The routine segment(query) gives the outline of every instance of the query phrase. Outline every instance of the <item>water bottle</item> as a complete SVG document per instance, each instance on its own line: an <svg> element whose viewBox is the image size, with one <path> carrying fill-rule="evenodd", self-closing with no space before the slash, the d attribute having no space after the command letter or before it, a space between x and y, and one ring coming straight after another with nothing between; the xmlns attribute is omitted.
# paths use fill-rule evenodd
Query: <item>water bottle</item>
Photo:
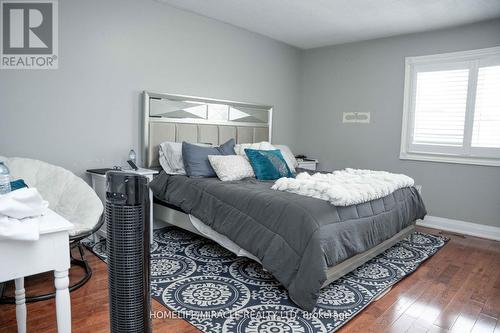
<svg viewBox="0 0 500 333"><path fill-rule="evenodd" d="M132 148L129 152L128 157L128 159L132 161L134 164L138 164L136 162L136 157L137 157L135 152Z"/></svg>
<svg viewBox="0 0 500 333"><path fill-rule="evenodd" d="M0 162L0 195L3 194L9 193L11 191L10 180L10 174L9 170L6 165L2 162Z"/></svg>

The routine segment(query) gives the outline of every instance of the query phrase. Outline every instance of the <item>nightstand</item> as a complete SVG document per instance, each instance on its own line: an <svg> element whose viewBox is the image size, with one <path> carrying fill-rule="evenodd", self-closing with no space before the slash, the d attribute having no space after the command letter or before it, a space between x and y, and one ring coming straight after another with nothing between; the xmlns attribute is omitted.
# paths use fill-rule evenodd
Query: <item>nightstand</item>
<svg viewBox="0 0 500 333"><path fill-rule="evenodd" d="M92 187L102 201L104 206L106 205L106 178L105 173L108 171L114 169L106 168L101 169L90 169L85 171L91 176ZM148 182L152 180L155 174L159 173L159 171L151 169L139 168L138 170L128 169L122 169L123 172L135 173L139 175L145 176L148 180ZM153 240L153 192L149 188L150 210L150 221L151 239L151 243ZM106 238L106 225L104 224L97 233L100 236Z"/></svg>
<svg viewBox="0 0 500 333"><path fill-rule="evenodd" d="M317 167L317 165L319 162L318 160L314 159L297 159L298 164L298 168L307 169L307 170L316 171Z"/></svg>

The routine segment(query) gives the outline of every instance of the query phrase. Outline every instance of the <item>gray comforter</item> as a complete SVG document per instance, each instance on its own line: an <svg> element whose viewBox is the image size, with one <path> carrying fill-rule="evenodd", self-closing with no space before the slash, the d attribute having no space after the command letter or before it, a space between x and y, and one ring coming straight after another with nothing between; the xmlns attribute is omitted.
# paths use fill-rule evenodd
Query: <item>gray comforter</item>
<svg viewBox="0 0 500 333"><path fill-rule="evenodd" d="M415 188L403 188L383 198L356 205L344 207L336 207L325 201L290 193L271 190L272 182L259 181L254 179L239 181L223 182L215 178L191 178L184 176L171 176L163 172L150 183L155 196L161 200L178 207L185 212L193 215L208 225L260 259L264 268L270 272L288 289L290 298L303 309L311 311L316 303L321 286L326 280L326 269L331 267L388 239L426 214L425 207L419 194Z"/></svg>

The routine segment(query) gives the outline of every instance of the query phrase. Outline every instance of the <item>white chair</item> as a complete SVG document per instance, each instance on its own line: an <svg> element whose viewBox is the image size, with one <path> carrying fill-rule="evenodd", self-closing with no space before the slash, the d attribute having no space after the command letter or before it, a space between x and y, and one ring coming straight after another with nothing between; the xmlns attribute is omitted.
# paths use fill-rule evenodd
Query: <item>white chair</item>
<svg viewBox="0 0 500 333"><path fill-rule="evenodd" d="M75 228L69 232L70 249L77 247L80 255L80 259L71 256L71 263L82 267L85 271L85 275L76 283L69 287L70 291L77 289L87 282L93 273L85 257L83 246L80 241L96 232L102 225L104 221L103 212L103 204L91 187L83 180L64 168L52 165L42 161L24 158L6 158L0 156L0 160L9 168L11 175L11 180L23 179L29 187L37 188L42 197L49 202L49 208L73 223ZM27 302L46 300L55 296L55 292L49 294L26 297ZM2 297L0 303L13 303L15 299Z"/></svg>

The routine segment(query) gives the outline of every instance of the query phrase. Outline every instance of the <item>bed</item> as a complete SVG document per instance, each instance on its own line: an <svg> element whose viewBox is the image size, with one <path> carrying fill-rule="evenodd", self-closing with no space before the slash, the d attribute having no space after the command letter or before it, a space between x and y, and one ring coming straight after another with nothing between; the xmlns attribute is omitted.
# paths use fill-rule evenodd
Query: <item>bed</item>
<svg viewBox="0 0 500 333"><path fill-rule="evenodd" d="M155 221L162 221L199 234L212 239L239 255L245 255L258 261L286 287L292 300L305 310L313 310L320 289L387 249L413 231L416 219L423 218L427 212L418 191L412 187L400 189L385 197L361 204L344 207L336 207L325 201L286 192L275 191L271 189L273 183L249 179L239 181L223 182L215 178L191 178L180 175L170 175L162 172L150 183L155 196L153 214ZM270 140L272 112L272 107L225 101L144 92L144 113L143 162L148 167L155 167L158 163L158 145L164 141L185 141L218 144L229 138L235 138L238 143L256 142Z"/></svg>

